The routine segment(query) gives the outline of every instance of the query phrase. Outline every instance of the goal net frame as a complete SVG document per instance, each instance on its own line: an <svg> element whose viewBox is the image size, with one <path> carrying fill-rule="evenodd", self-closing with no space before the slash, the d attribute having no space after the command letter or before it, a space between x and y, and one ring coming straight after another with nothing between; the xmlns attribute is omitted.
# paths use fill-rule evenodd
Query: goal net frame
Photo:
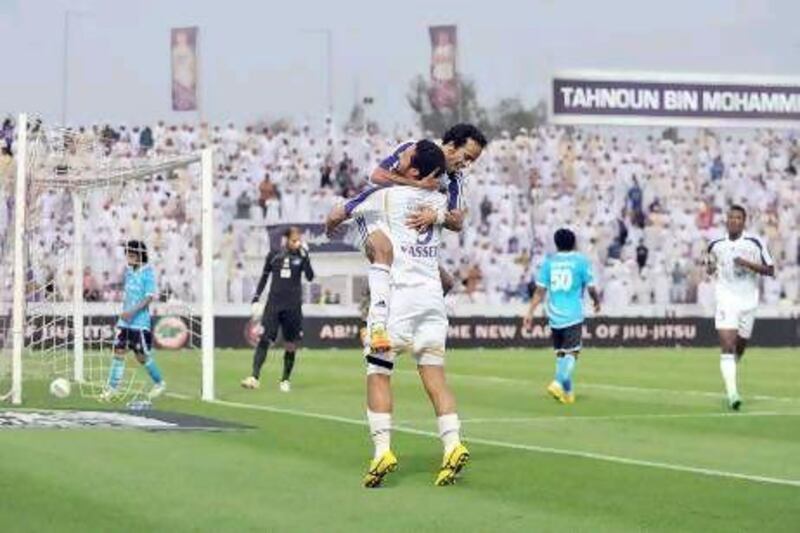
<svg viewBox="0 0 800 533"><path fill-rule="evenodd" d="M213 203L213 149L206 148L199 153L117 171L90 178L49 179L41 183L45 188L67 191L72 199L74 232L71 262L74 275L71 302L67 302L72 323L72 381L81 385L85 380L84 357L84 328L85 324L83 284L84 259L83 254L84 232L83 216L84 194L93 189L200 163L201 285L199 295L201 343L201 400L211 401L215 400L214 365L213 234L214 230ZM9 399L13 405L21 405L23 400L23 372L25 345L25 330L28 319L26 301L26 223L30 207L27 203L29 186L37 183L35 177L29 175L31 157L28 133L28 115L20 114L17 121L15 197L14 201L13 274L10 338L11 344L10 372L11 384L9 393L0 399Z"/></svg>

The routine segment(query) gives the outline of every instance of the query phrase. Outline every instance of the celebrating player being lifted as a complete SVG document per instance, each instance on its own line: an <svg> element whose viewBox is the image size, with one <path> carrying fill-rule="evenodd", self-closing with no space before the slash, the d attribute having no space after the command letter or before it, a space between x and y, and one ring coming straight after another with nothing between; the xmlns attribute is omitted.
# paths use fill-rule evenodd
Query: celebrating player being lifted
<svg viewBox="0 0 800 533"><path fill-rule="evenodd" d="M556 367L555 378L547 388L548 392L558 401L570 404L575 402L572 379L576 362L582 347L582 334L584 317L583 306L584 291L587 290L593 302L596 314L600 309L600 298L594 286L594 278L589 260L575 250L576 236L571 230L563 228L555 232L554 237L557 253L546 258L536 277L536 288L527 313L524 318L524 327L530 328L535 310L542 301L547 298L546 306L556 357Z"/></svg>
<svg viewBox="0 0 800 533"><path fill-rule="evenodd" d="M773 261L767 249L759 238L744 233L747 214L742 206L733 204L728 211L726 224L728 236L712 241L708 247L707 273L716 277L715 293L716 297L715 325L718 332L721 350L720 368L726 391L729 408L739 410L742 403L737 386L737 366L743 356L753 329L756 310L759 302L759 276L774 276L775 271Z"/></svg>
<svg viewBox="0 0 800 533"><path fill-rule="evenodd" d="M447 204L437 211L427 207L408 213L408 222L413 229L423 230L436 223L454 231L461 231L463 224L463 171L480 156L487 142L483 134L472 124L456 124L443 135L441 149L445 157L445 173L429 173L418 178L410 178L406 175L418 146L417 142L409 141L403 143L373 171L371 178L372 185L344 205L333 210L329 217L330 226L337 226L346 219L354 215L354 210L372 195L383 188L397 184L434 190L442 190L447 192ZM368 315L369 343L373 351L389 350L390 346L386 330L390 277L393 254L392 243L377 217L371 214L354 216L366 254L371 264L368 274L368 282L370 290L370 305ZM446 294L452 286L453 282L449 274L440 269L443 290Z"/></svg>
<svg viewBox="0 0 800 533"><path fill-rule="evenodd" d="M248 389L257 389L260 385L260 373L267 356L270 344L276 341L279 326L282 330L285 346L282 378L279 385L281 392L290 392L290 379L299 342L302 338L302 297L301 276L304 272L307 281L313 281L314 274L307 251L301 240L301 230L296 227L290 227L284 234L284 244L282 249L270 251L266 258L261 276L252 302L256 310L262 293L271 274L273 278L268 297L268 301L261 319L263 330L253 355L252 374L241 381L241 386Z"/></svg>
<svg viewBox="0 0 800 533"><path fill-rule="evenodd" d="M390 378L396 353L400 351L410 351L416 360L419 374L434 408L444 449L443 461L434 483L439 486L452 484L469 458L469 452L460 440L460 426L454 396L445 379L444 358L448 323L446 315L438 262L441 225L433 225L421 233L407 225L407 216L423 205L439 210L444 208L447 200L446 195L418 188L400 186L380 189L353 208L353 215L376 216L384 220L386 233L391 239L394 251L391 273L391 301L387 324L392 350L367 354L367 416L375 451L363 482L366 487L378 487L386 475L397 468L397 459L391 449L390 440L393 404ZM404 176L414 178L437 173L445 165L443 151L433 142L424 140L416 143L414 155ZM329 223L335 226L336 222L329 219Z"/></svg>

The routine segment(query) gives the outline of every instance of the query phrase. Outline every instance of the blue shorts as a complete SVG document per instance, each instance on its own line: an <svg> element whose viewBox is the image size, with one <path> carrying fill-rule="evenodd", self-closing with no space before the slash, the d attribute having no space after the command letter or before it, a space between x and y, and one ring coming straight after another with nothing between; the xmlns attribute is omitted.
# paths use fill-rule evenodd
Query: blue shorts
<svg viewBox="0 0 800 533"><path fill-rule="evenodd" d="M152 332L149 330L118 327L113 347L115 351L125 351L130 350L139 355L149 356L152 352Z"/></svg>
<svg viewBox="0 0 800 533"><path fill-rule="evenodd" d="M551 328L552 337L554 349L557 353L567 353L580 351L582 347L582 341L583 323L579 323L563 328Z"/></svg>

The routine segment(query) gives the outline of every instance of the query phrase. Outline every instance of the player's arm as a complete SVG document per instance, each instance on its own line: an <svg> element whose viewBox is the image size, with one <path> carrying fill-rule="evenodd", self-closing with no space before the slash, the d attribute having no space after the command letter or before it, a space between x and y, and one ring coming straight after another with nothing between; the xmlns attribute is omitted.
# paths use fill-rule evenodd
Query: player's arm
<svg viewBox="0 0 800 533"><path fill-rule="evenodd" d="M304 242L300 249L300 253L303 259L303 271L305 275L307 281L310 282L314 279L314 272L311 264L307 246Z"/></svg>
<svg viewBox="0 0 800 533"><path fill-rule="evenodd" d="M595 313L599 313L601 309L601 301L599 293L594 285L590 285L587 287L587 291L593 303L593 308Z"/></svg>
<svg viewBox="0 0 800 533"><path fill-rule="evenodd" d="M326 218L325 225L326 234L330 236L334 234L338 228L346 219L355 215L363 215L376 212L383 213L384 209L384 199L389 187L373 191L367 198L356 205L351 200L349 208L347 204L334 207Z"/></svg>
<svg viewBox="0 0 800 533"><path fill-rule="evenodd" d="M444 222L443 227L451 231L455 232L459 232L463 229L464 219L464 212L460 209L453 209L446 213Z"/></svg>
<svg viewBox="0 0 800 533"><path fill-rule="evenodd" d="M382 160L378 166L372 172L370 178L373 184L381 186L402 185L430 190L434 190L438 189L439 184L436 170L420 180L404 176L399 170L407 168L410 164L411 160L411 152L408 150L414 146L414 142L406 142L399 147L389 156Z"/></svg>
<svg viewBox="0 0 800 533"><path fill-rule="evenodd" d="M154 295L149 295L144 298L138 303L132 307L123 311L121 314L121 318L126 321L130 321L135 315L144 309L146 309L154 299Z"/></svg>
<svg viewBox="0 0 800 533"><path fill-rule="evenodd" d="M533 315L540 304L543 302L546 295L550 277L550 264L549 259L545 259L537 274L535 282L536 287L533 294L528 310L523 319L523 326L529 328L532 324Z"/></svg>
<svg viewBox="0 0 800 533"><path fill-rule="evenodd" d="M275 251L270 251L267 255L263 268L262 273L257 286L256 291L251 301L253 304L257 303L260 299L264 289L266 286L271 270L271 264L275 255Z"/></svg>
<svg viewBox="0 0 800 533"><path fill-rule="evenodd" d="M340 225L355 214L365 214L372 211L381 211L384 191L382 187L378 186L374 186L363 191L356 197L350 199L342 205L335 206L328 214L325 221L325 228L326 234L330 237L335 234ZM367 199L359 199L364 196L365 194Z"/></svg>
<svg viewBox="0 0 800 533"><path fill-rule="evenodd" d="M715 242L712 242L707 249L703 262L705 267L705 271L708 276L712 276L716 274L717 270L717 260L715 255L713 249Z"/></svg>
<svg viewBox="0 0 800 533"><path fill-rule="evenodd" d="M464 212L462 206L462 201L463 195L460 181L451 181L447 191L447 202L445 206L437 210L427 209L423 209L411 214L408 218L408 224L410 228L423 231L435 223L441 225L450 231L459 232L463 229L464 219Z"/></svg>
<svg viewBox="0 0 800 533"><path fill-rule="evenodd" d="M767 248L757 239L753 238L752 241L758 246L761 260L760 263L753 262L741 257L734 258L734 262L737 266L749 269L752 271L764 276L775 277L775 271L774 262Z"/></svg>
<svg viewBox="0 0 800 533"><path fill-rule="evenodd" d="M585 256L583 259L584 264L583 271L583 277L585 286L593 304L593 309L595 313L599 313L601 308L601 301L599 293L596 288L594 272L591 263Z"/></svg>
<svg viewBox="0 0 800 533"><path fill-rule="evenodd" d="M371 175L371 180L374 184L382 186L395 185L401 185L430 190L435 190L439 187L439 182L435 171L426 176L421 179L410 178L402 175L392 170L387 170L378 165Z"/></svg>
<svg viewBox="0 0 800 533"><path fill-rule="evenodd" d="M348 219L348 215L345 204L334 206L328 214L325 221L325 232L329 237L333 235L341 224Z"/></svg>
<svg viewBox="0 0 800 533"><path fill-rule="evenodd" d="M742 257L736 257L734 260L734 264L740 267L746 268L760 275L774 277L775 275L775 269L773 264L757 263L748 260Z"/></svg>
<svg viewBox="0 0 800 533"><path fill-rule="evenodd" d="M448 211L444 208L436 209L425 206L407 216L407 226L418 231L424 231L432 225L439 224L450 231L459 232L463 229L464 215L463 211L459 209L455 209Z"/></svg>
<svg viewBox="0 0 800 533"><path fill-rule="evenodd" d="M537 284L537 285L532 298L528 309L523 319L523 326L526 328L530 328L532 324L534 314L536 310L543 301L546 295L547 290L544 286Z"/></svg>

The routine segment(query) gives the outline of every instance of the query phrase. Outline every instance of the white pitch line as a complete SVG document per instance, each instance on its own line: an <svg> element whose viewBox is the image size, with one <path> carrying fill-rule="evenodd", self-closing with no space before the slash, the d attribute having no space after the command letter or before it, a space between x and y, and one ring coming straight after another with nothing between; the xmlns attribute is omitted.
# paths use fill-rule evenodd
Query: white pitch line
<svg viewBox="0 0 800 533"><path fill-rule="evenodd" d="M717 398L723 398L726 396L721 392L655 388L596 383L586 382L579 382L580 388L597 389L616 390L624 392L661 393L679 395L699 396ZM451 372L447 372L448 377L502 383L513 383L523 385L531 385L536 383L530 379L513 378L494 376L484 376L472 374L464 374ZM744 397L756 400L787 402L800 402L800 397L778 397L766 395L753 395ZM396 369L395 372L410 373L417 374L415 370Z"/></svg>
<svg viewBox="0 0 800 533"><path fill-rule="evenodd" d="M619 415L581 416L551 416L529 417L489 418L472 418L462 419L462 423L478 424L485 423L514 423L537 422L541 421L548 422L564 422L573 420L582 421L618 421L644 419L675 419L745 417L789 417L800 416L800 413L785 413L770 411L754 411L752 412L722 413L662 413ZM411 420L404 423L418 423L424 421L415 421Z"/></svg>
<svg viewBox="0 0 800 533"><path fill-rule="evenodd" d="M741 480L776 485L796 487L800 488L800 480L796 480L755 475L660 462L629 458L583 451L514 443L489 439L471 438L467 442L503 448L582 458L635 466L641 466L681 472L692 473L706 476ZM220 400L216 400L211 403L235 408L255 410L330 421L362 426L368 426L366 420L305 411L293 409ZM437 433L399 426L392 429L398 432L436 438L440 438Z"/></svg>
<svg viewBox="0 0 800 533"><path fill-rule="evenodd" d="M195 397L188 395L172 392L166 392L165 396L177 399L185 400L189 400L196 399Z"/></svg>

